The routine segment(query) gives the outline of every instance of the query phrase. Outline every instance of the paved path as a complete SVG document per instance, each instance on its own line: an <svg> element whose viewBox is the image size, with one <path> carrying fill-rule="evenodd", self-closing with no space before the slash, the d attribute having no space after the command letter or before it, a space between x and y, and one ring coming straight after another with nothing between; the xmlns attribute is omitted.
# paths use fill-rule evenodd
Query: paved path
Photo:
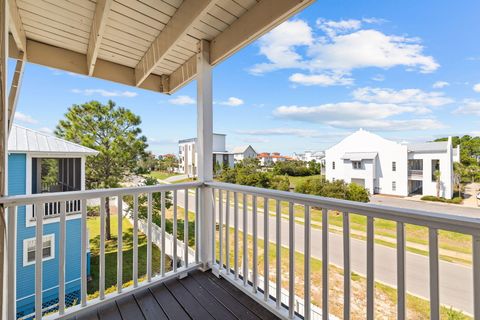
<svg viewBox="0 0 480 320"><path fill-rule="evenodd" d="M473 274L471 267L440 261L440 299L442 304L450 305L469 314L473 314ZM406 286L409 293L429 299L429 266L428 257L412 253L406 251ZM396 250L389 247L375 244L375 279L396 288ZM353 272L364 275L366 274L366 241L351 238L351 268ZM329 257L330 263L341 267L343 263L343 239L342 235L329 232ZM321 230L311 228L312 245L311 249L312 257L322 260L322 239ZM304 226L300 224L295 224L295 250L304 253ZM288 248L289 242L288 221L282 218L281 227L281 242L283 246ZM275 225L275 217L269 217L268 221L270 230L269 237L271 242L276 242ZM258 210L258 236L263 239L264 221L264 215ZM249 210L248 219L248 234L252 233L252 214ZM240 230L243 231L243 211L239 210L239 222ZM179 191L179 206L183 206L184 197L183 191ZM192 207L194 203L194 195L189 195L189 206ZM230 208L230 221L233 227L233 208ZM218 203L217 205L217 216L218 214Z"/></svg>
<svg viewBox="0 0 480 320"><path fill-rule="evenodd" d="M164 181L168 183L171 183L177 181L183 180L188 178L188 176L184 174L182 175L175 175L167 178L162 181Z"/></svg>
<svg viewBox="0 0 480 320"><path fill-rule="evenodd" d="M411 209L421 210L425 211L442 213L469 217L480 218L480 208L476 208L468 207L460 205L431 202L419 200L411 200L402 198L387 196L375 195L370 198L370 203L396 207L398 208Z"/></svg>

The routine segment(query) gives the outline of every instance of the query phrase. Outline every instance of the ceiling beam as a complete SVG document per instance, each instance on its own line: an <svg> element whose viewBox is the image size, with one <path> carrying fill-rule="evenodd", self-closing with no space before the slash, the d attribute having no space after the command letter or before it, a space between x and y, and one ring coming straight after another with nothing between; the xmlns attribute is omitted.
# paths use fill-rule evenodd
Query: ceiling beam
<svg viewBox="0 0 480 320"><path fill-rule="evenodd" d="M40 42L29 39L27 41L28 62L83 75L88 75L88 69L86 63L86 55L66 49L61 48ZM92 76L98 78L119 83L124 85L135 86L135 69L122 65L101 59L97 59L95 68ZM161 84L161 77L157 75L149 75L141 85L140 88L157 92L163 92ZM11 49L9 52L11 58L18 59L20 58L18 50Z"/></svg>
<svg viewBox="0 0 480 320"><path fill-rule="evenodd" d="M240 18L235 21L226 29L211 41L211 46L210 61L211 65L216 65L261 36L303 9L314 2L316 0L261 0L258 4L243 14Z"/></svg>
<svg viewBox="0 0 480 320"><path fill-rule="evenodd" d="M19 95L20 89L22 83L22 79L25 66L25 54L22 50L19 55L19 59L16 61L16 65L11 85L8 98L8 132L10 133L13 122Z"/></svg>
<svg viewBox="0 0 480 320"><path fill-rule="evenodd" d="M15 0L8 0L9 16L9 27L11 34L12 34L18 49L26 53L26 36L25 31L23 27L23 24L20 17L18 8Z"/></svg>
<svg viewBox="0 0 480 320"><path fill-rule="evenodd" d="M177 10L165 27L153 42L135 68L136 86L140 85L165 58L168 53L175 47L175 45L200 18L203 15L217 2L213 0L184 0L180 7Z"/></svg>
<svg viewBox="0 0 480 320"><path fill-rule="evenodd" d="M97 0L96 6L91 28L88 46L87 53L87 59L88 75L91 76L94 70L96 61L107 22L108 15L110 11L112 0Z"/></svg>
<svg viewBox="0 0 480 320"><path fill-rule="evenodd" d="M245 13L214 39L210 42L210 65L216 65L289 18L314 2L316 0L260 0L260 2ZM195 78L196 74L196 55L195 55L173 72L169 77L169 81L167 93L171 94L182 87Z"/></svg>

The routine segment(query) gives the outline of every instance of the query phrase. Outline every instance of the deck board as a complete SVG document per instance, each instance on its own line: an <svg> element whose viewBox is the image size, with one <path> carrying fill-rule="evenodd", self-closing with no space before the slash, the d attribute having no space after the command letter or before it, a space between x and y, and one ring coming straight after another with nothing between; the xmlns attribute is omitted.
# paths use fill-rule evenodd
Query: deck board
<svg viewBox="0 0 480 320"><path fill-rule="evenodd" d="M222 320L239 319L244 320L279 319L248 296L224 279L217 278L209 272L194 271L190 273L186 278L169 280L118 298L114 300L88 310L76 316L76 320L88 320L92 319L107 320L114 320L131 319L135 320L148 319L172 320L195 319L213 319Z"/></svg>

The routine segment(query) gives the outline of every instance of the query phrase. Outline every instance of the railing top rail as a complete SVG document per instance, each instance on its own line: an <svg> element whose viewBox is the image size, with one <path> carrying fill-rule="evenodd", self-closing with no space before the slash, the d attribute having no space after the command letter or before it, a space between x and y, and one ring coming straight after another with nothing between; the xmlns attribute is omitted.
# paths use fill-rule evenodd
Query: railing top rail
<svg viewBox="0 0 480 320"><path fill-rule="evenodd" d="M203 185L201 182L187 182L189 183L167 184L161 185L145 186L121 188L87 190L67 192L43 193L39 194L10 196L0 198L0 203L7 207L22 205L26 205L38 203L73 200L91 199L104 197L121 196L130 195L153 192L171 191L176 190L195 188L199 187Z"/></svg>
<svg viewBox="0 0 480 320"><path fill-rule="evenodd" d="M438 212L432 212L373 204L337 199L305 194L261 188L218 182L208 182L204 184L209 187L266 197L273 199L329 209L344 212L352 213L394 221L413 224L433 228L453 231L468 234L476 235L480 234L480 209L479 212L479 218L468 217Z"/></svg>

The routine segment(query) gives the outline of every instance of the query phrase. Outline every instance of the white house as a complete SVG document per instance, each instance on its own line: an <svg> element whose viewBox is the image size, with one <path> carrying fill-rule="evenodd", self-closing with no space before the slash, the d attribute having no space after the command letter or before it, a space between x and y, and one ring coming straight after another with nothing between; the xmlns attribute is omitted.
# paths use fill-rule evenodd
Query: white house
<svg viewBox="0 0 480 320"><path fill-rule="evenodd" d="M179 146L179 166L178 171L185 174L189 177L197 177L197 170L198 158L196 144L198 138L191 138L189 139L179 140L178 144ZM234 155L226 150L226 135L214 133L213 136L213 164L216 163L221 166L226 165L232 167L234 164Z"/></svg>
<svg viewBox="0 0 480 320"><path fill-rule="evenodd" d="M303 153L294 153L293 158L296 160L308 162L312 161L312 160L318 163L322 163L325 157L325 152L323 151L306 151Z"/></svg>
<svg viewBox="0 0 480 320"><path fill-rule="evenodd" d="M436 170L440 170L440 196L450 199L453 194L453 162L459 160L459 149L452 147L451 138L443 142L430 142L418 144L403 144L388 140L367 131L361 129L325 151L325 171L327 180L332 181L340 179L350 183L351 182L364 186L373 194L377 193L404 196L413 194L430 195L436 195L437 185L434 175Z"/></svg>
<svg viewBox="0 0 480 320"><path fill-rule="evenodd" d="M257 153L250 144L247 146L243 146L235 147L233 150L234 158L235 162L239 162L249 158L255 158L257 157Z"/></svg>

